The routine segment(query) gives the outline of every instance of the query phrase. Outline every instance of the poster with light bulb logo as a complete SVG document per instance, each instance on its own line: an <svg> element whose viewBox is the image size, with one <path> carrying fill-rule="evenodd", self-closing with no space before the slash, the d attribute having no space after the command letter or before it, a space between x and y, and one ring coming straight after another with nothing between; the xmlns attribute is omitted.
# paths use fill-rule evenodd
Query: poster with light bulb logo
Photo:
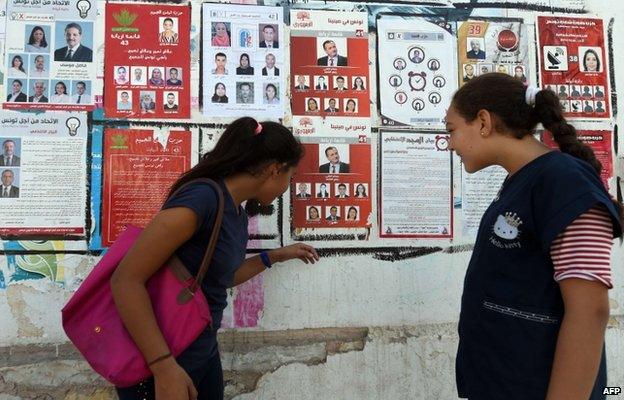
<svg viewBox="0 0 624 400"><path fill-rule="evenodd" d="M3 111L0 114L0 124L4 128L0 134L0 222L0 235L6 238L19 237L49 238L57 236L70 237L85 237L86 190L87 182L86 178L87 141L88 131L86 113L75 113L53 112L35 114Z"/></svg>
<svg viewBox="0 0 624 400"><path fill-rule="evenodd" d="M4 109L23 110L44 110L89 111L94 109L94 100L93 85L96 76L95 37L94 23L97 15L96 0L7 0L6 36L4 66L4 80L5 92L2 99Z"/></svg>

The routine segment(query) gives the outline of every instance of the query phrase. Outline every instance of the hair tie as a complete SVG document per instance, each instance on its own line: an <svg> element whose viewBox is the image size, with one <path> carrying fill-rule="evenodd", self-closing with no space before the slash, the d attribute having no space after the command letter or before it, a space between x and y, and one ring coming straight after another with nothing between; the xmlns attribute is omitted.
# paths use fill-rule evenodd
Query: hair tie
<svg viewBox="0 0 624 400"><path fill-rule="evenodd" d="M262 132L262 128L263 128L261 124L259 123L258 122L256 129L255 127L254 135L258 135Z"/></svg>
<svg viewBox="0 0 624 400"><path fill-rule="evenodd" d="M527 86L525 94L525 98L526 104L530 106L534 106L535 104L535 100L537 93L541 91L542 90L538 88L533 86Z"/></svg>

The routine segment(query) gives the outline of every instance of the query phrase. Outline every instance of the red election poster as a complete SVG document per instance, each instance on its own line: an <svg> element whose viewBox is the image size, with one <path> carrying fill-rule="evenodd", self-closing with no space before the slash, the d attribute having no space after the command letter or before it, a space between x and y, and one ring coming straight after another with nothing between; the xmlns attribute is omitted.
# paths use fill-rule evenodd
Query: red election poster
<svg viewBox="0 0 624 400"><path fill-rule="evenodd" d="M104 146L104 160L102 240L104 246L110 246L127 224L144 227L159 209L172 183L191 166L191 131L170 131L168 137L155 136L153 130L107 129L105 133Z"/></svg>
<svg viewBox="0 0 624 400"><path fill-rule="evenodd" d="M370 117L369 67L368 52L367 17L366 13L357 12L345 13L333 11L305 10L292 10L291 15L291 102L293 115L317 117Z"/></svg>
<svg viewBox="0 0 624 400"><path fill-rule="evenodd" d="M566 117L572 119L582 119L601 120L610 118L611 114L609 94L608 58L605 49L605 38L602 19L592 18L573 18L566 16L538 16L538 28L539 62L541 87L553 90L558 96Z"/></svg>
<svg viewBox="0 0 624 400"><path fill-rule="evenodd" d="M345 228L366 227L370 225L369 220L372 211L371 200L371 144L366 135L345 137L328 136L324 137L300 137L305 153L291 182L291 190L293 206L293 225L294 229L309 228Z"/></svg>
<svg viewBox="0 0 624 400"><path fill-rule="evenodd" d="M181 119L190 117L190 21L191 11L190 6L180 6L120 3L108 3L106 7L105 60L104 98L105 114L108 118Z"/></svg>
<svg viewBox="0 0 624 400"><path fill-rule="evenodd" d="M613 176L614 171L613 160L613 151L612 132L607 130L577 130L577 133L579 140L591 147L597 158L602 164L601 179L605 187L609 188L608 182ZM558 146L552 137L551 132L545 131L542 136L542 139L545 144L554 149L558 149Z"/></svg>

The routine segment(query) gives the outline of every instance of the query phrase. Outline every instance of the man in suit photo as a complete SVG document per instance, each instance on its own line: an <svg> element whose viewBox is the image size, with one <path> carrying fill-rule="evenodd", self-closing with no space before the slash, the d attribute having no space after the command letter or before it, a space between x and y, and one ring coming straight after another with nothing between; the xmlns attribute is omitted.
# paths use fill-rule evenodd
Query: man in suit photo
<svg viewBox="0 0 624 400"><path fill-rule="evenodd" d="M265 76L279 76L279 69L275 66L276 60L275 55L271 54L273 53L268 53L265 58L265 63L266 63L265 67L262 68L262 75Z"/></svg>
<svg viewBox="0 0 624 400"><path fill-rule="evenodd" d="M342 56L338 55L337 46L333 40L326 40L323 44L323 48L327 55L323 57L317 59L317 66L347 66L348 61L347 57Z"/></svg>
<svg viewBox="0 0 624 400"><path fill-rule="evenodd" d="M279 48L279 44L275 37L276 35L276 30L275 26L271 25L265 25L262 31L263 39L260 43L259 48Z"/></svg>
<svg viewBox="0 0 624 400"><path fill-rule="evenodd" d="M89 48L81 44L82 34L82 28L79 24L72 22L65 27L65 38L67 45L54 51L54 61L77 62L92 62L92 50Z"/></svg>
<svg viewBox="0 0 624 400"><path fill-rule="evenodd" d="M345 78L341 76L337 76L335 80L335 86L333 89L337 91L343 91L347 90L347 87L345 85Z"/></svg>
<svg viewBox="0 0 624 400"><path fill-rule="evenodd" d="M337 188L338 188L338 192L335 196L335 198L349 198L349 196L347 193L347 187L344 183L340 183Z"/></svg>
<svg viewBox="0 0 624 400"><path fill-rule="evenodd" d="M481 44L480 44L479 40L475 39L471 39L473 40L470 40L470 44L471 50L467 52L466 58L470 59L485 59L486 55L484 51L480 49Z"/></svg>
<svg viewBox="0 0 624 400"><path fill-rule="evenodd" d="M338 209L336 206L332 206L330 209L330 216L329 214L326 218L327 221L334 221L332 222L340 221L341 219L341 218L338 214Z"/></svg>
<svg viewBox="0 0 624 400"><path fill-rule="evenodd" d="M12 82L12 92L8 95L7 96L7 102L27 102L27 95L21 91L23 86L23 85L22 81L18 79L14 79Z"/></svg>
<svg viewBox="0 0 624 400"><path fill-rule="evenodd" d="M299 183L298 186L298 193L296 194L296 198L301 199L307 199L311 197L311 195L308 191L308 185L305 183Z"/></svg>
<svg viewBox="0 0 624 400"><path fill-rule="evenodd" d="M2 143L3 153L1 158L0 156L0 166L20 166L20 158L15 153L15 141L11 139L7 139Z"/></svg>
<svg viewBox="0 0 624 400"><path fill-rule="evenodd" d="M86 93L86 83L83 81L78 81L75 85L76 90L74 95L72 95L71 99L72 103L81 104L86 103L90 103L91 101L90 94Z"/></svg>
<svg viewBox="0 0 624 400"><path fill-rule="evenodd" d="M327 186L325 183L321 183L319 186L319 188L316 197L321 198L327 198L329 197L329 193L327 190Z"/></svg>
<svg viewBox="0 0 624 400"><path fill-rule="evenodd" d="M13 185L14 179L14 175L13 170L7 169L2 172L1 179L2 185L0 188L0 197L5 198L15 198L19 197L19 187Z"/></svg>
<svg viewBox="0 0 624 400"><path fill-rule="evenodd" d="M336 99L334 98L330 98L328 102L328 106L329 107L325 108L325 112L337 112L339 111L337 107L336 106Z"/></svg>
<svg viewBox="0 0 624 400"><path fill-rule="evenodd" d="M319 76L317 79L317 83L315 87L316 90L327 90L328 88L326 81L324 76Z"/></svg>
<svg viewBox="0 0 624 400"><path fill-rule="evenodd" d="M304 75L298 75L297 78L297 84L295 87L295 89L300 90L306 90L310 88L307 84L306 86L306 80Z"/></svg>
<svg viewBox="0 0 624 400"><path fill-rule="evenodd" d="M333 146L326 147L325 154L329 162L324 164L320 165L319 170L320 173L349 173L350 171L349 164L340 161L340 157L337 148Z"/></svg>
<svg viewBox="0 0 624 400"><path fill-rule="evenodd" d="M36 81L34 84L34 94L30 96L29 95L28 102L35 103L46 103L48 102L48 98L44 95L45 87L45 83L42 81Z"/></svg>

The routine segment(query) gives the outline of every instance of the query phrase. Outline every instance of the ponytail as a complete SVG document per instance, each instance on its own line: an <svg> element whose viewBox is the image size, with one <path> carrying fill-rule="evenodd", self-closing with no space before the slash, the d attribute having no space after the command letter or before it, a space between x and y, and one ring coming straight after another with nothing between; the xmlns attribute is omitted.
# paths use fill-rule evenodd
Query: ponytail
<svg viewBox="0 0 624 400"><path fill-rule="evenodd" d="M539 90L528 88L519 80L506 74L498 73L488 73L472 79L462 86L453 96L452 105L457 112L467 121L474 121L479 111L484 109L496 115L495 121L497 130L518 138L534 133L536 125L540 123L553 134L554 139L563 153L567 153L589 163L599 175L603 168L591 148L580 141L577 136L576 129L565 120L557 95L551 90ZM620 215L620 221L624 226L624 210L621 204L614 199L614 203Z"/></svg>
<svg viewBox="0 0 624 400"><path fill-rule="evenodd" d="M557 95L552 90L540 90L535 97L534 113L537 121L542 123L545 129L551 132L561 152L569 154L590 164L599 175L602 170L602 165L595 155L592 149L578 139L577 133L575 128L565 120Z"/></svg>
<svg viewBox="0 0 624 400"><path fill-rule="evenodd" d="M551 90L540 90L535 97L534 113L537 121L542 123L545 129L551 132L561 152L566 153L585 161L592 166L599 176L602 170L602 165L595 155L593 149L579 140L575 128L565 120L559 100L556 94ZM621 225L624 225L624 207L616 199L612 198L615 207L618 212Z"/></svg>

